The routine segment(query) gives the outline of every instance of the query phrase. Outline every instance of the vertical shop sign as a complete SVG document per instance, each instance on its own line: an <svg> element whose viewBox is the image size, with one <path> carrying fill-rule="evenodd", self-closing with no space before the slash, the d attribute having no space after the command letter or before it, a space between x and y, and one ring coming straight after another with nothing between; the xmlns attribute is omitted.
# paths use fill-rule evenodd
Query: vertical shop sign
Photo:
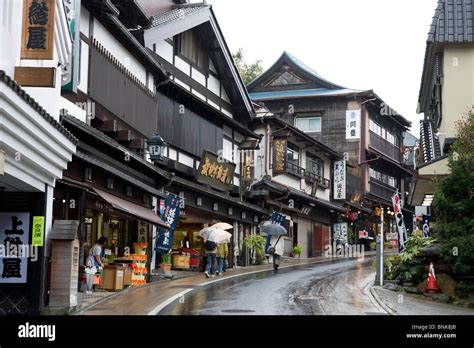
<svg viewBox="0 0 474 348"><path fill-rule="evenodd" d="M54 37L55 0L24 0L23 6L22 35L21 58L24 59L42 59L49 60L53 59Z"/></svg>
<svg viewBox="0 0 474 348"><path fill-rule="evenodd" d="M40 247L44 246L44 216L35 216L33 217L32 236L32 246Z"/></svg>
<svg viewBox="0 0 474 348"><path fill-rule="evenodd" d="M165 200L165 210L162 216L163 221L170 226L169 229L160 228L157 240L156 250L160 253L168 253L172 246L173 240L174 230L178 222L180 214L180 210L181 198L173 194L168 194Z"/></svg>
<svg viewBox="0 0 474 348"><path fill-rule="evenodd" d="M355 139L359 139L360 137L360 128L361 110L347 110L346 113L346 139L350 140Z"/></svg>
<svg viewBox="0 0 474 348"><path fill-rule="evenodd" d="M274 139L273 144L274 144L273 153L273 174L279 174L286 173L287 169L286 153L287 151L287 141L284 137L279 139Z"/></svg>
<svg viewBox="0 0 474 348"><path fill-rule="evenodd" d="M28 254L29 246L29 236L30 214L22 211L17 213L0 213L0 244L0 274L0 283L27 283Z"/></svg>
<svg viewBox="0 0 474 348"><path fill-rule="evenodd" d="M344 161L336 161L334 164L334 199L337 200L342 200L346 199L346 162Z"/></svg>

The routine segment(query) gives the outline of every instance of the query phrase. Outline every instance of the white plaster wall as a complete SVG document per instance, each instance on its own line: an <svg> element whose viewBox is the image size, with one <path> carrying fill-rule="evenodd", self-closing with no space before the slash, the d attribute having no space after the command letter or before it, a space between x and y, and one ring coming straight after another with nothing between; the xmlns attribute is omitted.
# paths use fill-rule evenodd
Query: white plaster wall
<svg viewBox="0 0 474 348"><path fill-rule="evenodd" d="M80 31L87 37L89 37L89 21L90 15L88 10L82 6L81 5L80 22Z"/></svg>
<svg viewBox="0 0 474 348"><path fill-rule="evenodd" d="M173 64L173 59L174 49L172 45L165 40L163 40L160 42L155 43L156 45L156 53L171 64ZM152 50L153 46L153 43L149 44L147 42L147 47L151 48Z"/></svg>
<svg viewBox="0 0 474 348"><path fill-rule="evenodd" d="M176 67L187 75L189 76L190 74L190 64L184 61L184 60L177 56L175 56L175 65Z"/></svg>
<svg viewBox="0 0 474 348"><path fill-rule="evenodd" d="M199 83L204 86L206 85L206 76L197 70L198 69L193 68L192 69L191 74L192 72L192 78Z"/></svg>
<svg viewBox="0 0 474 348"><path fill-rule="evenodd" d="M208 82L208 89L212 92L218 96L220 96L220 81L212 75L209 75Z"/></svg>
<svg viewBox="0 0 474 348"><path fill-rule="evenodd" d="M202 94L193 89L192 88L192 93L204 101L206 101L206 97Z"/></svg>
<svg viewBox="0 0 474 348"><path fill-rule="evenodd" d="M146 69L123 45L110 34L107 30L98 20L94 18L94 35L95 39L101 43L112 55L134 75L146 86Z"/></svg>

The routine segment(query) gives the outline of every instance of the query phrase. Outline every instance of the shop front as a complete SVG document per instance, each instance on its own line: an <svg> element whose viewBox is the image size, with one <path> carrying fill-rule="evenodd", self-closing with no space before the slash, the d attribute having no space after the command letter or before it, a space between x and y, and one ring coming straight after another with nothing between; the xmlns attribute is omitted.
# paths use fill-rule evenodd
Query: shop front
<svg viewBox="0 0 474 348"><path fill-rule="evenodd" d="M230 224L234 227L228 230L232 235L228 248L227 264L231 267L238 266L248 266L250 262L250 252L245 248L244 241L247 236L257 231L258 223L268 216L266 210L242 201L236 197L205 187L181 178L176 178L174 184L170 189L169 193L180 197L181 201L179 218L173 233L172 244L170 248L172 256L172 268L176 270L203 271L205 264L204 255L205 257L204 241L199 235L199 231L216 223L223 222ZM157 263L161 263L161 255L157 255Z"/></svg>

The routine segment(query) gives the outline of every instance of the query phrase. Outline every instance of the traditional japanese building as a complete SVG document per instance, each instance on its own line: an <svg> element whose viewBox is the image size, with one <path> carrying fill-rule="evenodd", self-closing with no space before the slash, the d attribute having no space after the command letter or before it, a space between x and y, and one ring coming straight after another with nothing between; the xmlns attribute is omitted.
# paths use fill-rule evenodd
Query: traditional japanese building
<svg viewBox="0 0 474 348"><path fill-rule="evenodd" d="M144 32L144 42L149 52L168 74L169 79L157 85L157 128L167 144L162 160L155 163L174 174L169 183L167 190L178 195L185 201L171 246L174 250L189 241L192 248L202 250L202 244L198 234L200 229L215 222L224 221L234 225L230 263L242 266L249 264L249 256L242 242L246 236L256 232L259 221L268 214L266 210L243 200L247 180L243 174L243 164L258 146L261 136L249 129L256 112L241 80L211 6L201 3L187 3L183 1L157 1L152 4L148 2L152 23Z"/></svg>
<svg viewBox="0 0 474 348"><path fill-rule="evenodd" d="M334 186L332 182L334 175L333 170L335 162L343 160L343 155L333 150L307 134L279 118L261 106L257 112L253 125L255 132L262 136L261 148L255 154L251 190L245 194L247 198L285 216L284 225L289 232L284 238L285 242L285 253L291 256L294 245L300 245L302 249L301 256L306 257L318 256L328 250L327 246L332 244L331 232L334 225L338 229L348 209L332 199Z"/></svg>
<svg viewBox="0 0 474 348"><path fill-rule="evenodd" d="M415 161L416 165L416 171L410 197L411 204L420 207L426 215L430 215L430 207L434 197L433 179L449 174L448 160L450 149L456 138L456 123L472 111L474 103L474 92L472 82L474 49L473 45L472 24L473 18L471 1L465 0L440 0L437 5L426 43L426 50L418 101L418 113L423 113L424 117L420 124L420 144Z"/></svg>
<svg viewBox="0 0 474 348"><path fill-rule="evenodd" d="M317 140L332 150L343 154L347 165L347 172L343 182L345 190L334 190L331 199L345 206L350 211L346 214L349 242L360 242L368 242L367 237L374 238L380 219L378 215L381 207L385 207L386 233L396 231L395 222L392 205L392 197L398 191L402 200L406 199L406 193L403 189L405 180L413 174L403 164L402 156L403 134L410 126L410 122L390 108L383 100L372 91L362 91L346 88L328 81L288 52L284 52L278 60L266 71L247 86L253 101L267 108L280 120L304 133L307 137ZM411 226L411 211L404 207L404 216ZM267 155L267 162L272 158Z"/></svg>
<svg viewBox="0 0 474 348"><path fill-rule="evenodd" d="M50 1L37 2L26 0L2 2L3 19L0 24L0 242L0 315L39 314L48 301L48 289L43 285L47 283L51 251L51 238L53 218L53 193L76 149L77 139L59 123L60 109L68 105L73 113L80 117L84 112L60 96L61 82L68 79L72 43L62 2Z"/></svg>

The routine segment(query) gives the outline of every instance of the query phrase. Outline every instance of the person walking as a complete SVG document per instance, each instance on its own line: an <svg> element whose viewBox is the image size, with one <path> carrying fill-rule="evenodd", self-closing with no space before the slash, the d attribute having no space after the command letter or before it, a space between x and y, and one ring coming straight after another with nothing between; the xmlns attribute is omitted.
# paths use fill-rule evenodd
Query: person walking
<svg viewBox="0 0 474 348"><path fill-rule="evenodd" d="M217 248L218 245L214 242L207 240L205 243L206 266L205 270L205 274L206 278L215 277L215 268L214 264L216 260Z"/></svg>
<svg viewBox="0 0 474 348"><path fill-rule="evenodd" d="M225 241L224 243L219 243L217 247L217 255L216 253L218 266L217 275L219 276L220 274L221 276L224 271L224 264L225 260L228 256L228 252L229 250L228 245Z"/></svg>
<svg viewBox="0 0 474 348"><path fill-rule="evenodd" d="M108 239L105 237L100 237L97 241L95 245L90 249L88 257L86 261L86 266L85 270L86 276L87 289L86 293L90 294L92 293L94 277L97 271L104 268L103 260L104 254L104 248L107 243Z"/></svg>
<svg viewBox="0 0 474 348"><path fill-rule="evenodd" d="M274 272L277 272L278 269L280 264L280 259L282 255L283 257L284 251L284 240L282 236L271 236L270 242L270 246L267 251L272 257Z"/></svg>

